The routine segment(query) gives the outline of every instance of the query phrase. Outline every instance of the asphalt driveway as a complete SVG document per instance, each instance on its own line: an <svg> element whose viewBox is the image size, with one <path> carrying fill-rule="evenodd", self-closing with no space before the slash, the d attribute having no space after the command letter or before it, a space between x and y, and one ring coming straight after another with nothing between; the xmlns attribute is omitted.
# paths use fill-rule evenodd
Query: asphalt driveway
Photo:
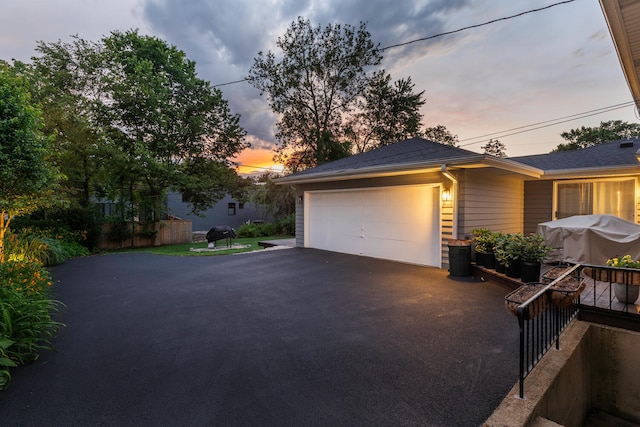
<svg viewBox="0 0 640 427"><path fill-rule="evenodd" d="M441 270L314 250L290 249L221 257L171 257L146 254L118 254L75 259L53 269L56 296L67 305L62 320L66 325L57 340L57 353L44 353L36 363L14 370L10 389L0 393L0 424L4 426L95 425L120 426L379 426L480 426L517 381L517 321L503 308L503 296L509 291L489 283L452 280Z"/></svg>

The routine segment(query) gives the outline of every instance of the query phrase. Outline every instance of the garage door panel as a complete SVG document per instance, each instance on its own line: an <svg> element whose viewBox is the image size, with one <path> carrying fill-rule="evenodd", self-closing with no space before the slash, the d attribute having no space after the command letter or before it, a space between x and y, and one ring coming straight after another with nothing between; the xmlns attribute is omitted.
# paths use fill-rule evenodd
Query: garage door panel
<svg viewBox="0 0 640 427"><path fill-rule="evenodd" d="M309 192L305 221L308 225L308 247L347 253L356 254L426 265L440 266L441 252L439 217L439 192L435 186L413 186L337 191Z"/></svg>

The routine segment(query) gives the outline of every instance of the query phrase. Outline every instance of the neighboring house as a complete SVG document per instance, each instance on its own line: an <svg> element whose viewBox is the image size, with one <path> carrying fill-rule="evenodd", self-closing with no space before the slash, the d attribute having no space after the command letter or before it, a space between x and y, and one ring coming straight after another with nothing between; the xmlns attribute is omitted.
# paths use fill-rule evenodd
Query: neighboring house
<svg viewBox="0 0 640 427"><path fill-rule="evenodd" d="M638 140L618 141L578 151L508 159L478 153L418 138L414 138L310 169L276 180L280 184L294 184L297 192L296 217L296 246L321 249L438 267L448 267L448 238L469 238L472 228L483 227L505 232L535 232L538 223L577 213L612 213L638 222L638 180L640 165L635 155L640 145Z"/></svg>
<svg viewBox="0 0 640 427"><path fill-rule="evenodd" d="M212 208L201 212L201 216L191 213L191 208L187 201L183 200L182 193L170 192L167 198L167 210L168 214L185 220L192 220L192 231L207 231L216 226L221 226L226 225L237 228L248 222L262 222L271 220L271 217L265 214L264 210L260 210L257 205L251 202L240 202L227 195Z"/></svg>

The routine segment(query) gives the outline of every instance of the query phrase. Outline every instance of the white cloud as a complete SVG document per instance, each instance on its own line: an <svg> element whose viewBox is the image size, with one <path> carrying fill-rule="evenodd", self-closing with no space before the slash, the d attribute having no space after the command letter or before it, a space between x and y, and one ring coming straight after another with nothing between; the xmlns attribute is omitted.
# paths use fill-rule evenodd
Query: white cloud
<svg viewBox="0 0 640 427"><path fill-rule="evenodd" d="M383 65L396 78L411 76L418 92L424 90L427 101L423 111L426 125L443 124L463 139L603 107L631 100L598 2L575 2L520 17L387 51ZM196 61L199 76L216 84L245 78L258 51L274 50L276 40L297 16L308 18L315 24L325 25L334 22L353 25L365 21L374 41L386 46L449 31L551 4L557 0L396 0L391 4L386 0L190 0L113 0L109 2L94 0L59 0L55 2L25 0L4 5L0 20L0 59L27 60L33 55L37 40L54 41L76 34L87 40L97 40L111 31L138 28L142 34L155 35L185 51L189 58ZM242 115L241 123L252 135L251 140L260 149L273 143L275 118L255 89L246 82L220 87L234 112ZM610 119L637 121L632 108L503 139L511 156L549 151L560 142L559 132L583 125L591 126ZM484 141L469 148L478 150Z"/></svg>

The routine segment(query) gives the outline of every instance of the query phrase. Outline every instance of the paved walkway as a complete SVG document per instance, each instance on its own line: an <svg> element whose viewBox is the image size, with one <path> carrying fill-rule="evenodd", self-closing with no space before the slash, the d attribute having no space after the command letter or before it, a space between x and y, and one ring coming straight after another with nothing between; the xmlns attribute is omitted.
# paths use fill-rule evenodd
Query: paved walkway
<svg viewBox="0 0 640 427"><path fill-rule="evenodd" d="M478 426L490 415L517 380L517 322L502 305L506 290L489 283L452 280L441 270L306 249L294 249L218 257L171 257L146 254L117 254L76 259L53 269L57 297L67 305L62 321L67 324L57 340L57 353L44 353L36 363L13 370L13 381L8 390L0 394L0 424L4 426L78 425L135 426L241 426L369 425Z"/></svg>

